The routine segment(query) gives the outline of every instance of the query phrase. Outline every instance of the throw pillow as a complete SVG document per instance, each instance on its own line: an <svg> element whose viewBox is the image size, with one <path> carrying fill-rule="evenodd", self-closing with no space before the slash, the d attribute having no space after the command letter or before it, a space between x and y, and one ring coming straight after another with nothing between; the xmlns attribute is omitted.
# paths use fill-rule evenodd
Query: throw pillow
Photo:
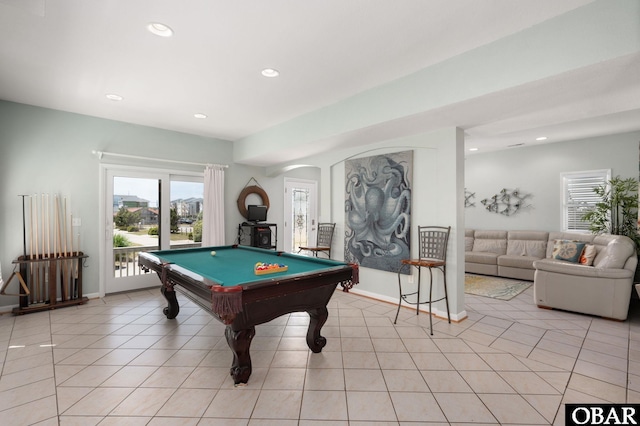
<svg viewBox="0 0 640 426"><path fill-rule="evenodd" d="M574 263L578 263L581 255L585 247L586 243L582 242L567 240L555 240L552 256L555 259L566 261Z"/></svg>
<svg viewBox="0 0 640 426"><path fill-rule="evenodd" d="M579 263L586 266L592 266L593 264L594 259L597 253L596 248L596 246L591 244L587 244L584 249L581 256L580 255Z"/></svg>

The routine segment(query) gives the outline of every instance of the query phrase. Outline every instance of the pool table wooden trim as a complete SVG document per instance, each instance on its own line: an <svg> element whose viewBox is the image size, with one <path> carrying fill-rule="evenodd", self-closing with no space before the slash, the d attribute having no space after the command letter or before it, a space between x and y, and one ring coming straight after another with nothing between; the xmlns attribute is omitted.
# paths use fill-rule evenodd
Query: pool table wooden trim
<svg viewBox="0 0 640 426"><path fill-rule="evenodd" d="M211 288L215 283L176 264L166 263L159 257L151 253L140 253L139 263L144 267L157 273L163 283L161 290L169 305L163 310L168 319L174 318L180 313L174 287L207 311L220 321L228 325L225 334L228 343L234 354L234 358L230 372L236 384L246 384L251 373L250 344L255 332L255 326L292 312L307 312L310 316L310 322L307 333L307 344L313 352L320 352L326 344L326 340L319 332L329 316L326 307L338 284L349 283L356 279L353 267L347 264L337 265L318 271L288 275L277 275L246 284L240 284L242 301L241 311L231 316L220 315L212 309L212 293Z"/></svg>

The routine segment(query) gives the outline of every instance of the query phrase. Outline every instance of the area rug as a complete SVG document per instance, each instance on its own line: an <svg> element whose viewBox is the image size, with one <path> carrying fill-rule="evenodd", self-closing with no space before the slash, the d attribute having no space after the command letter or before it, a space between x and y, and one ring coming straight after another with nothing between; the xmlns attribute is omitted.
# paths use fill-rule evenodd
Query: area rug
<svg viewBox="0 0 640 426"><path fill-rule="evenodd" d="M465 274L465 293L507 301L510 300L524 291L532 285L532 282L515 280L496 277L469 274Z"/></svg>

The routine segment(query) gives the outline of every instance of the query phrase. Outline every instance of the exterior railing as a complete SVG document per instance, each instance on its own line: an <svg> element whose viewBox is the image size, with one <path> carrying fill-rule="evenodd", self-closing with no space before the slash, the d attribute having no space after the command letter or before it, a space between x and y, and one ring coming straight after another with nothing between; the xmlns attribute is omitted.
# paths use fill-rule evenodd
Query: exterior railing
<svg viewBox="0 0 640 426"><path fill-rule="evenodd" d="M128 277L146 274L148 271L145 272L140 266L138 262L138 253L143 252L158 250L158 246L131 246L129 247L119 247L113 249L114 261L114 277L119 278ZM184 243L179 244L171 244L171 249L196 247L200 247L201 243Z"/></svg>

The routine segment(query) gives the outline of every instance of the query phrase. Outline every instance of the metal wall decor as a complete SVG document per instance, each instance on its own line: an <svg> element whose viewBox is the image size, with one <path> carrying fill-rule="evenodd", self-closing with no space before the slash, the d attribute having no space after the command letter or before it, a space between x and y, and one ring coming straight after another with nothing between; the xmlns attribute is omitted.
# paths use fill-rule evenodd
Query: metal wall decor
<svg viewBox="0 0 640 426"><path fill-rule="evenodd" d="M494 195L490 198L483 199L481 202L489 212L510 216L516 213L524 207L530 207L530 204L525 205L524 201L526 198L531 196L531 194L526 194L522 193L517 189L511 191L505 188L503 188L499 193Z"/></svg>
<svg viewBox="0 0 640 426"><path fill-rule="evenodd" d="M465 207L475 207L475 193L473 193L469 191L465 188Z"/></svg>

